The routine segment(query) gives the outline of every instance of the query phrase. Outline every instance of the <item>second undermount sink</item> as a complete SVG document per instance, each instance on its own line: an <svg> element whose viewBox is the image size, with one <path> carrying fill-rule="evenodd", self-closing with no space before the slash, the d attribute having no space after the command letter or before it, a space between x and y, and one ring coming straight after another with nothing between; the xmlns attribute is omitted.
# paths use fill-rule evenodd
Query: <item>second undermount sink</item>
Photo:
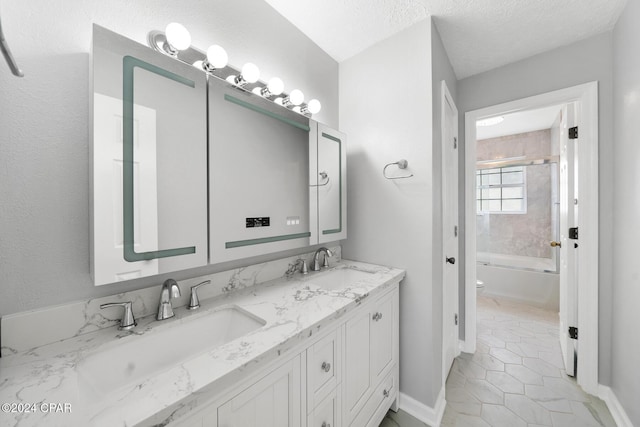
<svg viewBox="0 0 640 427"><path fill-rule="evenodd" d="M328 290L333 290L346 288L356 284L362 280L371 279L374 273L362 270L358 270L351 268L340 268L338 269L322 272L308 278L309 282Z"/></svg>
<svg viewBox="0 0 640 427"><path fill-rule="evenodd" d="M157 373L168 370L186 360L234 340L262 327L266 322L262 319L234 306L224 308L191 320L185 320L179 324L149 332L143 335L126 337L121 344L116 344L90 355L78 365L78 374L83 385L88 386L87 393L103 395L126 385L137 384Z"/></svg>

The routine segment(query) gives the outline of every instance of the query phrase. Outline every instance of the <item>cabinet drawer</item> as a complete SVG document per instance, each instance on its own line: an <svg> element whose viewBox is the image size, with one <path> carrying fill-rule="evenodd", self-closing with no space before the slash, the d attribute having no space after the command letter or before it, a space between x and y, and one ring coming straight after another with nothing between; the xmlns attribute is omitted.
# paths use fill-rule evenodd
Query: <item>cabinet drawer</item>
<svg viewBox="0 0 640 427"><path fill-rule="evenodd" d="M314 344L307 349L307 403L308 413L312 412L316 405L332 391L340 381L341 362L340 359L340 328Z"/></svg>
<svg viewBox="0 0 640 427"><path fill-rule="evenodd" d="M317 404L316 408L312 411L308 417L308 422L307 427L341 427L341 391L340 387L335 388L324 400Z"/></svg>
<svg viewBox="0 0 640 427"><path fill-rule="evenodd" d="M397 379L394 374L394 369L380 384L375 390L351 424L352 427L359 427L366 426L377 427L388 409L389 409L397 394Z"/></svg>

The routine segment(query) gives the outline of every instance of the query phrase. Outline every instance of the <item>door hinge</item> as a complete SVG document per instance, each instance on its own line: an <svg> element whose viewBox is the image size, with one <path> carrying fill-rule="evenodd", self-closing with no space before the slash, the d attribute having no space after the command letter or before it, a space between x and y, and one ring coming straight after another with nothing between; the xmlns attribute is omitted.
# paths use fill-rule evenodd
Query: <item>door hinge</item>
<svg viewBox="0 0 640 427"><path fill-rule="evenodd" d="M458 226L456 226L458 225L454 226L454 237L458 237Z"/></svg>
<svg viewBox="0 0 640 427"><path fill-rule="evenodd" d="M569 337L572 339L578 339L578 328L576 327L569 327L568 329Z"/></svg>
<svg viewBox="0 0 640 427"><path fill-rule="evenodd" d="M579 233L578 228L579 227L572 227L574 228L569 228L569 230L568 235L569 239L578 240Z"/></svg>
<svg viewBox="0 0 640 427"><path fill-rule="evenodd" d="M569 139L578 139L578 126L569 128Z"/></svg>
<svg viewBox="0 0 640 427"><path fill-rule="evenodd" d="M458 325L458 315L456 312L454 316L454 321L455 325Z"/></svg>
<svg viewBox="0 0 640 427"><path fill-rule="evenodd" d="M457 149L457 137L454 137L453 140L454 145L453 143L454 150L455 149Z"/></svg>

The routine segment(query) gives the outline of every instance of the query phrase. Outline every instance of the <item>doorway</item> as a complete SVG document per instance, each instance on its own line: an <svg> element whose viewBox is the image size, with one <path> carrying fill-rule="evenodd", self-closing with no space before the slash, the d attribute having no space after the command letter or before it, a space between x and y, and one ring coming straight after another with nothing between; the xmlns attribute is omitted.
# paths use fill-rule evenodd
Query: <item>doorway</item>
<svg viewBox="0 0 640 427"><path fill-rule="evenodd" d="M542 109L558 105L575 106L575 131L579 139L579 147L576 151L575 159L580 168L573 174L577 187L581 189L579 198L565 193L564 197L574 202L574 208L579 206L580 213L574 228L565 223L559 225L560 243L567 249L570 244L580 245L573 259L565 253L559 257L569 261L561 275L572 280L576 287L574 292L565 280L559 317L574 324L561 323L559 335L569 336L569 325L579 331L580 350L579 354L580 368L577 373L577 382L587 392L597 395L598 375L598 279L598 137L597 82L586 84L469 112L465 116L466 127L465 162L465 263L464 306L465 319L463 351L473 353L476 345L476 332L477 240L477 140L476 123L480 120L488 119L533 109ZM567 339L563 349L569 358L573 351L566 343L576 344ZM569 228L573 228L579 240L569 240ZM575 265L575 279L566 272ZM566 120L568 114L567 107L563 107ZM514 209L516 202L509 202ZM509 165L517 168L522 165ZM564 212L566 219L569 212ZM562 270L562 259L559 264Z"/></svg>

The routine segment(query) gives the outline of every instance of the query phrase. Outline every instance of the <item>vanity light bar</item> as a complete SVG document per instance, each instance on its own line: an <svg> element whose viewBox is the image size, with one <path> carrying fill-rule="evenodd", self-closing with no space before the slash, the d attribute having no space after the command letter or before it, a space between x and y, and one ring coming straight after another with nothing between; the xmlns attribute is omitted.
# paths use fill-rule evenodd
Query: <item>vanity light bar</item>
<svg viewBox="0 0 640 427"><path fill-rule="evenodd" d="M226 81L240 89L261 96L300 114L310 117L320 111L321 103L316 98L304 103L304 95L300 90L294 89L288 94L284 92L284 84L281 79L274 77L267 84L259 79L259 70L257 66L251 63L247 63L240 69L228 64L228 57L226 52L222 47L215 45L210 46L206 53L191 45L191 36L183 25L176 23L170 23L167 27L165 32L154 30L149 32L147 40L150 47L157 51L189 65L193 65L209 75Z"/></svg>

